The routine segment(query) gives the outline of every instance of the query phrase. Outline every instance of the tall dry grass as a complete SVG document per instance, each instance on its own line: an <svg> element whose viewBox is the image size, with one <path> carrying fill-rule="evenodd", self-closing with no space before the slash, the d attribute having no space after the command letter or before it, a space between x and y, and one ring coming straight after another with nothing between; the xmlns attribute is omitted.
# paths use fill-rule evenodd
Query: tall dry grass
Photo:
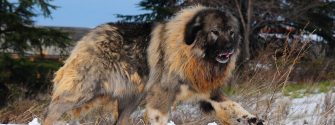
<svg viewBox="0 0 335 125"><path fill-rule="evenodd" d="M299 68L304 68L307 64L301 65L307 57L312 43L309 41L302 41L301 37L297 37L294 39L289 39L288 34L285 41L280 45L277 43L270 43L265 49L261 51L257 57L240 67L243 70L237 70L234 78L229 86L225 89L230 95L235 96L237 101L242 103L244 107L249 107L249 110L256 114L261 118L265 120L270 124L281 125L285 125L284 121L289 117L290 108L295 107L291 103L289 98L284 97L283 94L287 86L303 81L307 82L302 84L311 84L311 88L318 85L312 85L313 84L317 83L321 76L325 74L325 72L331 61L326 61L319 72L315 72L311 66L309 70L318 75L318 77L310 76L302 76L305 74L299 74ZM330 121L329 116L334 117L334 106L335 102L333 101L334 95L330 94L325 97L325 102L320 102L320 105L324 105L315 108L321 112L315 112L315 115L322 115L319 120L322 125L335 124L335 121ZM294 77L300 77L300 81L294 81ZM335 77L328 79L325 80L333 80Z"/></svg>

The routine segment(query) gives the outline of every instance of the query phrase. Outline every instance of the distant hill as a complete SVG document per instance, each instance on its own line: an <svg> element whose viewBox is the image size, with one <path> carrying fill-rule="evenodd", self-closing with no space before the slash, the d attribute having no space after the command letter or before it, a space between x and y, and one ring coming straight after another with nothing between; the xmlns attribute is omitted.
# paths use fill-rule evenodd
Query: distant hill
<svg viewBox="0 0 335 125"><path fill-rule="evenodd" d="M41 27L50 28L60 30L65 32L70 33L70 38L75 42L79 40L91 30L91 28L79 27L69 27L53 26L39 26Z"/></svg>
<svg viewBox="0 0 335 125"><path fill-rule="evenodd" d="M79 27L71 27L53 26L39 26L37 27L48 28L59 30L64 32L69 33L69 36L72 40L72 44L66 48L66 52L62 54L68 55L69 54L76 43L78 41L84 36L91 30L91 28ZM59 56L61 53L59 48L53 47L46 47L48 48L44 48L45 59L46 58L59 58ZM36 55L37 53L33 51L27 53L30 55Z"/></svg>

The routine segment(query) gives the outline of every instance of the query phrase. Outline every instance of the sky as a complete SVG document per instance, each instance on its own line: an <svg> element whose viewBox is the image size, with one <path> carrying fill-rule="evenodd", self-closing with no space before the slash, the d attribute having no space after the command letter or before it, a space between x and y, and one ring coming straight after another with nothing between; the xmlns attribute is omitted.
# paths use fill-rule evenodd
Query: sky
<svg viewBox="0 0 335 125"><path fill-rule="evenodd" d="M52 18L44 18L43 16L39 16L33 19L36 21L36 25L51 26L60 26L81 27L85 27L92 28L97 26L97 25L109 22L114 22L118 20L114 14L127 14L134 15L147 12L137 6L140 0L55 0L51 3L54 5L59 6L59 8L52 12Z"/></svg>

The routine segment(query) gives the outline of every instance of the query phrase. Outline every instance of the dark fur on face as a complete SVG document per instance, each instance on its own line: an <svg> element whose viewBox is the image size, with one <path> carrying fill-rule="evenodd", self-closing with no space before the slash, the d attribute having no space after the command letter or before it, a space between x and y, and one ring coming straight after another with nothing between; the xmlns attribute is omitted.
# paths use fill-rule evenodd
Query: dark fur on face
<svg viewBox="0 0 335 125"><path fill-rule="evenodd" d="M238 48L238 44L239 44L241 40L239 24L237 19L230 13L226 11L219 9L209 9L201 11L187 24L185 34L185 41L187 45L192 45L194 49L194 55L200 58L205 58L205 60L213 63L222 64L226 64L229 60L232 55L236 52Z"/></svg>

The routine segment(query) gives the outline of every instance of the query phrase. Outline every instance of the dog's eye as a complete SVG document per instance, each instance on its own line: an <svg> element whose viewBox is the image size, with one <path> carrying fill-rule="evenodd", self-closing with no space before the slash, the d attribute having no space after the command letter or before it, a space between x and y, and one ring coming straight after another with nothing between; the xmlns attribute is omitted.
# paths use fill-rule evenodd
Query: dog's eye
<svg viewBox="0 0 335 125"><path fill-rule="evenodd" d="M229 32L229 36L232 38L236 37L235 36L235 35L234 31L230 30Z"/></svg>
<svg viewBox="0 0 335 125"><path fill-rule="evenodd" d="M212 33L217 36L219 35L219 31L217 30L211 30L211 34Z"/></svg>
<svg viewBox="0 0 335 125"><path fill-rule="evenodd" d="M217 40L217 39L219 35L219 31L217 30L211 30L210 35L213 40Z"/></svg>

